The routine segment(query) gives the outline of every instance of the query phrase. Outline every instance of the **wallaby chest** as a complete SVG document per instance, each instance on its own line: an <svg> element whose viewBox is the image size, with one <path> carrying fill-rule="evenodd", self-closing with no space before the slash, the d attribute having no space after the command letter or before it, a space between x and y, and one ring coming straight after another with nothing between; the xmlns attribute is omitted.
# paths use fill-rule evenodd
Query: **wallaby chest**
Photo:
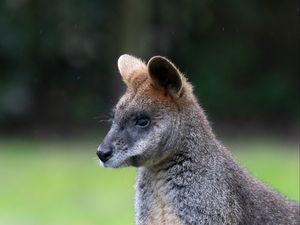
<svg viewBox="0 0 300 225"><path fill-rule="evenodd" d="M179 217L176 215L172 206L172 191L169 190L167 181L164 173L162 172L154 173L141 169L137 182L136 186L137 192L136 199L137 221L137 225L165 225L169 224L176 225L183 225L183 224Z"/></svg>

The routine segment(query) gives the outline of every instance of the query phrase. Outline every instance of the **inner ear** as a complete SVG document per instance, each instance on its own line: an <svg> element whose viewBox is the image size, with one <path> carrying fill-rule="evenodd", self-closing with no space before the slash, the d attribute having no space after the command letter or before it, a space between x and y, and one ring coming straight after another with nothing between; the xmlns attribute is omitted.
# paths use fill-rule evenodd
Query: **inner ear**
<svg viewBox="0 0 300 225"><path fill-rule="evenodd" d="M178 95L181 90L182 86L182 81L180 73L176 67L175 68L174 64L167 59L163 57L159 56L153 56L149 61L147 65L149 74L151 78L154 83L154 85L158 86L170 92L173 92Z"/></svg>

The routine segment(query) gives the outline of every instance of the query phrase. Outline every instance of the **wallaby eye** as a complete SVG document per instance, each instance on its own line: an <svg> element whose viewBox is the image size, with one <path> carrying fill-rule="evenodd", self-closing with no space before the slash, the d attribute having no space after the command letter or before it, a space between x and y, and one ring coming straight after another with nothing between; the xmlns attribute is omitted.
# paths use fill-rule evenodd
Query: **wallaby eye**
<svg viewBox="0 0 300 225"><path fill-rule="evenodd" d="M148 127L150 124L150 119L146 117L141 117L143 118L138 118L136 121L136 126L143 128Z"/></svg>

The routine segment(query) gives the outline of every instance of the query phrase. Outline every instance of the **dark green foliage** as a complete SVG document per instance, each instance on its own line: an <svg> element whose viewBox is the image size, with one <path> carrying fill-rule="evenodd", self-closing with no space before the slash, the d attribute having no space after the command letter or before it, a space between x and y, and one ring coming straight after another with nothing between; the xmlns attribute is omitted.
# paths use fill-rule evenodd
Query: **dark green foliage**
<svg viewBox="0 0 300 225"><path fill-rule="evenodd" d="M109 107L113 104L124 88L117 76L116 62L119 55L125 53L132 54L145 59L157 54L169 57L191 80L204 108L214 117L224 119L237 118L244 120L255 117L263 120L267 118L288 120L297 118L297 102L299 46L298 16L299 12L294 1L207 1L149 1L127 0L121 1L95 0L83 1L7 0L0 3L0 123L6 125L18 121L33 123L95 122L94 118L107 112Z"/></svg>

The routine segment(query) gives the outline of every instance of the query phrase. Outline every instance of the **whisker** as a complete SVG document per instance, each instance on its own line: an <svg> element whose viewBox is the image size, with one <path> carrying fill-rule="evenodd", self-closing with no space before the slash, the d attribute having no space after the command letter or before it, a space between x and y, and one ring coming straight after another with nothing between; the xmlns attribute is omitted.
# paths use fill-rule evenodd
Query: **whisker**
<svg viewBox="0 0 300 225"><path fill-rule="evenodd" d="M101 117L99 115L98 117L94 117L95 120L97 120L97 123L104 123L102 122L111 123L113 121L113 117L112 119L111 115L108 115L104 116Z"/></svg>
<svg viewBox="0 0 300 225"><path fill-rule="evenodd" d="M115 113L115 107L113 107L113 108L109 113L104 116L97 116L93 118L96 119L98 123L108 122L109 123L113 122Z"/></svg>

